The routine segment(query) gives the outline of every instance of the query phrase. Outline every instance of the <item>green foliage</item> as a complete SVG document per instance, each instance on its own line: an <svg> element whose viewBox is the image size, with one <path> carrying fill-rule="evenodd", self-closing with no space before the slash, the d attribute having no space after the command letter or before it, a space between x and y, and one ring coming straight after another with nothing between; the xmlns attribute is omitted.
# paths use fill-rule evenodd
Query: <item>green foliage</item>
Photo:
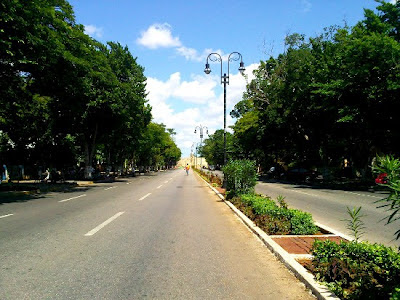
<svg viewBox="0 0 400 300"><path fill-rule="evenodd" d="M306 234L315 234L318 230L314 223L313 218L312 220L312 215L309 213L294 209L288 209L290 212L291 234L299 234L297 235Z"/></svg>
<svg viewBox="0 0 400 300"><path fill-rule="evenodd" d="M282 161L288 164L293 162L307 168L316 167L338 168L345 158L350 161L353 169L370 180L369 166L378 149L384 152L400 155L397 142L400 138L400 120L396 113L400 108L398 97L400 89L400 40L399 27L400 5L377 0L378 6L375 11L365 9L365 17L355 27L329 27L320 35L306 39L304 35L295 33L285 38L287 50L279 55L260 62L259 68L254 71L255 78L248 84L242 101L237 104L231 115L239 119L234 126L234 142L237 150L236 157L257 158L257 162L269 168L272 162Z"/></svg>
<svg viewBox="0 0 400 300"><path fill-rule="evenodd" d="M313 246L313 272L318 280L323 282L338 296L343 299L386 299L398 297L398 291L400 279L400 254L392 248L377 244L371 244L364 242L341 242L339 245L332 241L316 241Z"/></svg>
<svg viewBox="0 0 400 300"><path fill-rule="evenodd" d="M151 122L146 128L142 137L139 142L138 161L140 165L147 166L153 166L159 168L163 166L174 166L181 156L181 152L175 143L170 133L164 124L159 124Z"/></svg>
<svg viewBox="0 0 400 300"><path fill-rule="evenodd" d="M278 203L281 208L287 209L288 207L288 206L285 200L285 197L281 195L278 195L277 200Z"/></svg>
<svg viewBox="0 0 400 300"><path fill-rule="evenodd" d="M204 157L210 165L224 165L224 130L216 130L214 134L210 135L207 139L204 140L203 145L199 148L199 152L200 156ZM230 160L233 150L232 139L232 135L230 132L226 132L226 146L227 160Z"/></svg>
<svg viewBox="0 0 400 300"><path fill-rule="evenodd" d="M135 164L144 148L157 148L156 140L146 134L146 129L151 119L151 107L147 104L146 80L143 67L139 65L127 47L123 47L119 43L109 42L105 45L84 34L84 26L76 23L73 10L70 4L64 0L34 0L30 1L10 0L0 2L0 62L1 66L0 77L0 157L9 164L40 165L60 168L85 162L87 167L92 166L95 156L100 163L118 167L127 162L131 165ZM151 160L158 164L163 160L168 164L179 159L180 151L171 139L162 145L160 150L153 151ZM154 159L157 151L164 157Z"/></svg>
<svg viewBox="0 0 400 300"><path fill-rule="evenodd" d="M350 217L350 219L346 220L347 222L347 229L348 229L353 233L356 243L364 233L363 229L365 229L364 223L361 218L365 216L361 214L361 206L357 208L354 207L351 211L349 207L347 207L347 211Z"/></svg>
<svg viewBox="0 0 400 300"><path fill-rule="evenodd" d="M231 191L235 194L242 194L249 193L253 192L257 181L257 177L255 163L254 161L246 160L233 160L223 167L224 176L227 183L227 190Z"/></svg>
<svg viewBox="0 0 400 300"><path fill-rule="evenodd" d="M294 209L289 209L286 207L279 207L272 199L252 194L242 194L242 195L235 197L233 201L245 213L250 211L252 213L248 216L254 220L256 224L268 234L313 234L317 232L317 228L314 223L311 214Z"/></svg>
<svg viewBox="0 0 400 300"><path fill-rule="evenodd" d="M395 158L392 156L377 156L376 161L372 168L375 174L386 173L388 182L389 183L385 185L391 190L389 196L376 202L385 203L378 207L388 209L391 213L387 218L387 222L388 224L396 221L400 219L400 160ZM400 239L400 229L395 232L396 239Z"/></svg>

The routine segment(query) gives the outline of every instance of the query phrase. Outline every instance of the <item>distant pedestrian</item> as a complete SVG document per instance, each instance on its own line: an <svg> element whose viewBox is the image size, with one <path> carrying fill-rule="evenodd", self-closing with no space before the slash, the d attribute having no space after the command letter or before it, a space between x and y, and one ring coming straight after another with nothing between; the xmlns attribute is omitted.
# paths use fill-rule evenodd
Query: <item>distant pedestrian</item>
<svg viewBox="0 0 400 300"><path fill-rule="evenodd" d="M189 175L189 171L190 167L188 163L185 168L186 174Z"/></svg>

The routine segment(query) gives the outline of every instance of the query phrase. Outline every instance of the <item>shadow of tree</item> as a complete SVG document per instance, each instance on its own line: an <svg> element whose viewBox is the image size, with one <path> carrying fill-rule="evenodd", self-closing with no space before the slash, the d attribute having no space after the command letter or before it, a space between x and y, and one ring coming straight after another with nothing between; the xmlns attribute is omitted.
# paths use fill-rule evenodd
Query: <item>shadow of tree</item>
<svg viewBox="0 0 400 300"><path fill-rule="evenodd" d="M91 189L90 186L81 187L76 183L10 183L6 184L2 184L0 187L0 205L8 203L24 202L36 200L44 198L50 193L56 192L59 193L64 193L68 194L77 193Z"/></svg>

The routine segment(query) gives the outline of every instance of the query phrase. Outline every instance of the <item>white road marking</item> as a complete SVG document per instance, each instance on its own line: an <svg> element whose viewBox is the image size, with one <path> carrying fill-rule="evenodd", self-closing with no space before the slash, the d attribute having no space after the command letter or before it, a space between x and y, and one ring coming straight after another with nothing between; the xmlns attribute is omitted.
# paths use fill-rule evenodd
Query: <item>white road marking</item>
<svg viewBox="0 0 400 300"><path fill-rule="evenodd" d="M142 201L143 200L152 194L150 193L147 194L138 200L138 201Z"/></svg>
<svg viewBox="0 0 400 300"><path fill-rule="evenodd" d="M79 198L87 196L85 195L87 194L82 194L82 195L66 199L58 201L58 202L62 203L60 202L64 202Z"/></svg>
<svg viewBox="0 0 400 300"><path fill-rule="evenodd" d="M307 195L315 197L320 197L320 196L313 194L297 190L295 190L291 189L291 191Z"/></svg>
<svg viewBox="0 0 400 300"><path fill-rule="evenodd" d="M100 230L107 225L120 216L125 212L119 212L112 217L107 220L90 231L84 235L87 236L91 236L98 232Z"/></svg>
<svg viewBox="0 0 400 300"><path fill-rule="evenodd" d="M375 195L362 194L353 192L345 191L345 193L353 194L359 196L364 196L371 197L379 199L382 199L382 197L374 196Z"/></svg>
<svg viewBox="0 0 400 300"><path fill-rule="evenodd" d="M0 219L3 218L10 217L8 216L13 216L13 214L9 214L1 216L0 215Z"/></svg>
<svg viewBox="0 0 400 300"><path fill-rule="evenodd" d="M117 187L115 186L111 187L110 187L103 189L106 190L113 189Z"/></svg>
<svg viewBox="0 0 400 300"><path fill-rule="evenodd" d="M168 183L168 180L164 182L164 183Z"/></svg>
<svg viewBox="0 0 400 300"><path fill-rule="evenodd" d="M131 183L129 182L125 184L129 185Z"/></svg>
<svg viewBox="0 0 400 300"><path fill-rule="evenodd" d="M162 187L164 185L160 185L156 188L158 189Z"/></svg>

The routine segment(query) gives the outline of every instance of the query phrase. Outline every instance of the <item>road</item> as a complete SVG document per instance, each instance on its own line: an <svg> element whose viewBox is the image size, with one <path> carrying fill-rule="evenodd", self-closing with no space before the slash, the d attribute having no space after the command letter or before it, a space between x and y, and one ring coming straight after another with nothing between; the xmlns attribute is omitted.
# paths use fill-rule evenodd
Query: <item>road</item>
<svg viewBox="0 0 400 300"><path fill-rule="evenodd" d="M343 233L351 236L351 232L346 229L347 221L342 221L350 218L347 212L347 206L351 209L354 207L362 207L361 212L365 215L362 219L365 224L365 233L361 240L367 240L371 242L375 242L397 247L400 247L400 241L394 240L394 234L399 228L399 222L385 225L386 221L382 221L389 213L382 208L378 209L376 201L385 197L387 195L382 192L350 191L326 189L311 187L304 185L300 185L271 182L265 182L259 181L256 187L256 192L269 196L275 199L279 195L284 196L287 203L291 207L303 210L311 213L316 221Z"/></svg>
<svg viewBox="0 0 400 300"><path fill-rule="evenodd" d="M54 193L22 201L17 200L0 205L0 299L309 299L313 298L297 280L243 224L223 202L192 172L188 177L182 169L160 173L156 176L143 176L80 188L71 193Z"/></svg>

